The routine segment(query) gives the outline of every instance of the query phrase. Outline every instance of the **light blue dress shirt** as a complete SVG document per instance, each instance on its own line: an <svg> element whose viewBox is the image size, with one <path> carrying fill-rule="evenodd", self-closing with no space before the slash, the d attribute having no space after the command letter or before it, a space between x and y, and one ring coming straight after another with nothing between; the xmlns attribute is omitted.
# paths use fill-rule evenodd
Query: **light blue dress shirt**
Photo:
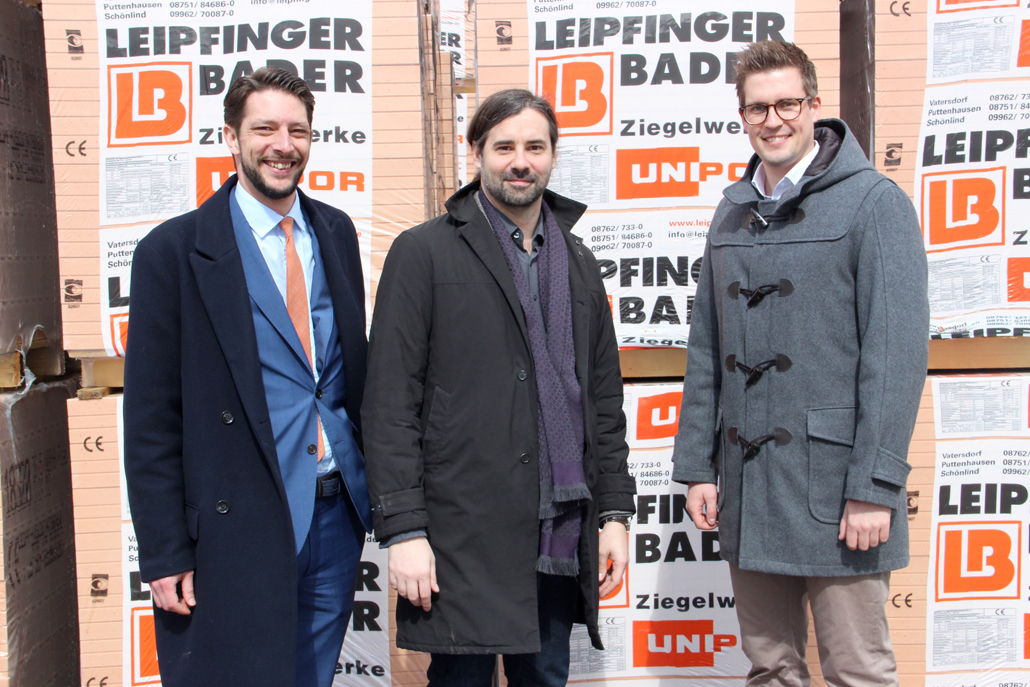
<svg viewBox="0 0 1030 687"><path fill-rule="evenodd" d="M242 183L238 183L234 191L238 204L251 228L262 256L285 303L287 291L287 280L285 248L286 240L285 234L279 225L284 217L254 198L244 187ZM316 383L321 373L315 341L315 329L311 317L310 298L315 261L310 230L304 218L298 195L286 216L294 220L293 234L295 245L304 275L305 287L309 300L309 346L316 360L313 372ZM319 476L327 475L336 469L330 442L323 427L322 438L326 454L318 464L317 471Z"/></svg>

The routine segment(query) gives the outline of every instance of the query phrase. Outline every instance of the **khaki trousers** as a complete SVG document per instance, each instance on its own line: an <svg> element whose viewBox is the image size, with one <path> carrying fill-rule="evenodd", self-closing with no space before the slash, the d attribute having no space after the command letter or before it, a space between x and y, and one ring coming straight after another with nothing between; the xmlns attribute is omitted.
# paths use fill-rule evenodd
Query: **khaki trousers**
<svg viewBox="0 0 1030 687"><path fill-rule="evenodd" d="M885 608L889 594L889 573L843 577L803 577L746 571L730 564L743 650L752 665L746 683L747 687L772 685L790 687L809 687L810 675L805 657L808 631L807 603L811 606L820 661L824 677L829 687L898 687L897 667L889 634Z"/></svg>

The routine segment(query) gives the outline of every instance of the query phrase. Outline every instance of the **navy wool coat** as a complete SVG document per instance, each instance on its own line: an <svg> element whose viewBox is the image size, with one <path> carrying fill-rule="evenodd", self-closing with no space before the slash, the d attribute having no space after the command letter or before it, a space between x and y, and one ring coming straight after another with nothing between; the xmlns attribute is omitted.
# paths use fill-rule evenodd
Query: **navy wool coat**
<svg viewBox="0 0 1030 687"><path fill-rule="evenodd" d="M289 506L281 475L263 385L249 295L230 215L229 196L237 180L234 176L198 209L159 225L137 245L133 263L131 307L125 374L125 469L143 582L195 569L196 606L191 617L155 610L158 655L164 687L214 686L279 687L294 685L297 612L296 550ZM365 375L366 351L363 280L354 225L344 213L300 194L301 202L317 237L339 329L346 379L346 408L361 446L359 412Z"/></svg>

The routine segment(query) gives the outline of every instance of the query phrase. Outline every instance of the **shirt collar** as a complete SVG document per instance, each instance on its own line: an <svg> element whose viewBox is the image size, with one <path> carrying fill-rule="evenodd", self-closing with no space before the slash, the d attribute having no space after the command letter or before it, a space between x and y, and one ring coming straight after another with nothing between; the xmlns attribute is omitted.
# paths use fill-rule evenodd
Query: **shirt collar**
<svg viewBox="0 0 1030 687"><path fill-rule="evenodd" d="M498 210L497 213L505 227L506 231L511 235L514 242L521 247L523 246L521 229L509 218L502 212ZM538 246L542 245L544 241L543 220L542 208L534 232L533 243ZM486 202L491 202L487 198Z"/></svg>
<svg viewBox="0 0 1030 687"><path fill-rule="evenodd" d="M752 179L752 184L764 198L778 199L788 190L799 183L805 172L815 158L821 148L817 140L814 147L806 156L796 163L778 183L771 196L765 193L765 166L763 161L758 165Z"/></svg>
<svg viewBox="0 0 1030 687"><path fill-rule="evenodd" d="M256 236L262 240L279 225L283 217L276 212L253 197L244 187L242 183L237 183L235 188L236 198L241 210ZM294 203L286 216L293 218L294 222L294 230L299 229L306 232L307 228L297 193Z"/></svg>

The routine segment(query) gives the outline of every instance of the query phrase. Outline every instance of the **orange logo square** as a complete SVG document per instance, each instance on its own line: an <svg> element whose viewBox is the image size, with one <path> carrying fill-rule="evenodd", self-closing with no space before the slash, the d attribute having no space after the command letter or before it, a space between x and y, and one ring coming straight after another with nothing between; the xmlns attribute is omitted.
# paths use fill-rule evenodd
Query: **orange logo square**
<svg viewBox="0 0 1030 687"><path fill-rule="evenodd" d="M592 53L588 54L557 57L537 58L536 65L537 90L539 94L552 104L563 136L611 134L613 130L613 53Z"/></svg>
<svg viewBox="0 0 1030 687"><path fill-rule="evenodd" d="M1030 258L1008 258L1008 302L1026 302L1030 301Z"/></svg>
<svg viewBox="0 0 1030 687"><path fill-rule="evenodd" d="M191 141L192 123L192 64L186 62L108 66L108 147L129 147L143 145L163 145L187 143Z"/></svg>
<svg viewBox="0 0 1030 687"><path fill-rule="evenodd" d="M129 313L109 314L109 322L112 344L118 357L124 357L126 349L128 334L128 323Z"/></svg>
<svg viewBox="0 0 1030 687"><path fill-rule="evenodd" d="M196 157L196 204L198 208L223 185L235 171L233 156L224 156L220 157Z"/></svg>
<svg viewBox="0 0 1030 687"><path fill-rule="evenodd" d="M160 683L156 642L155 622L152 608L131 608L131 687Z"/></svg>
<svg viewBox="0 0 1030 687"><path fill-rule="evenodd" d="M1021 521L987 521L942 523L938 525L937 544L936 600L1003 599L1020 599L1020 585Z"/></svg>
<svg viewBox="0 0 1030 687"><path fill-rule="evenodd" d="M678 429L679 411L682 401L682 392L671 392L662 394L640 397L638 401L636 425L636 440L651 440L675 437Z"/></svg>
<svg viewBox="0 0 1030 687"><path fill-rule="evenodd" d="M924 174L922 181L922 228L928 252L937 252L962 248L1005 245L1005 198L1006 168L998 167L986 170L943 172Z"/></svg>

